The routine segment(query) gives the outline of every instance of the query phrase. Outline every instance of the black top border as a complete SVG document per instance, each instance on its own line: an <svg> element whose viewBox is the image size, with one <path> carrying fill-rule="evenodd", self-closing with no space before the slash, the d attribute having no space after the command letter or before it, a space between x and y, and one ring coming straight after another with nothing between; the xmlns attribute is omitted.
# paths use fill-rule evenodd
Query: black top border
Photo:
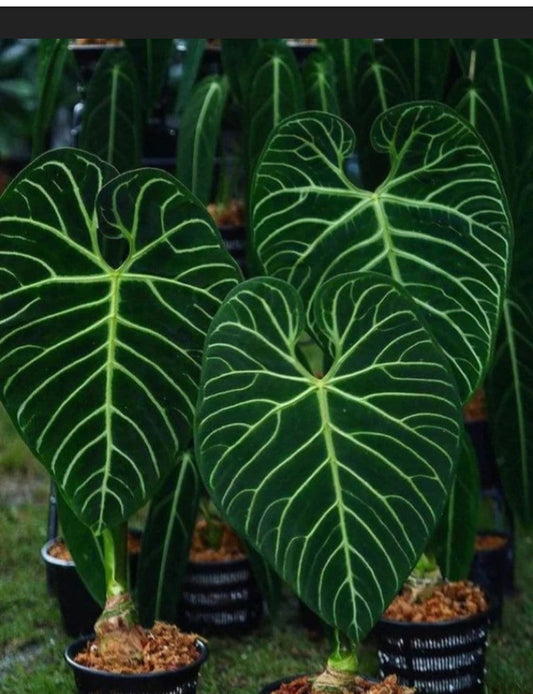
<svg viewBox="0 0 533 694"><path fill-rule="evenodd" d="M133 38L211 37L230 38L280 38L311 36L322 38L530 38L533 33L533 7L391 7L386 6L376 7L271 7L265 6L243 7L159 7L120 6L102 7L79 6L59 7L25 6L0 8L0 24L2 36L14 38L110 37Z"/></svg>

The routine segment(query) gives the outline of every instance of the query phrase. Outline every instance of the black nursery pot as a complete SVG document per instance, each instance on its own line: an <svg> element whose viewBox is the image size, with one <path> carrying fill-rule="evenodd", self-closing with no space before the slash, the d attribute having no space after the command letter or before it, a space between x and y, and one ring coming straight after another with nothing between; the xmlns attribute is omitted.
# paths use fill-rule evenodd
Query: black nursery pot
<svg viewBox="0 0 533 694"><path fill-rule="evenodd" d="M118 674L86 667L77 663L73 658L85 647L88 638L82 638L69 645L65 652L65 659L73 671L78 694L196 694L198 678L200 668L206 660L208 653L206 645L200 640L195 641L199 656L194 663L175 670L135 674Z"/></svg>
<svg viewBox="0 0 533 694"><path fill-rule="evenodd" d="M181 628L195 632L214 634L221 633L239 635L252 629L259 623L263 610L263 600L254 578L248 558L213 562L190 561L184 578L178 612L178 621Z"/></svg>
<svg viewBox="0 0 533 694"><path fill-rule="evenodd" d="M379 620L376 630L378 645L379 675L383 678L391 674L397 674L400 684L415 687L418 694L483 694L483 685L488 628L488 616L486 612L471 617L432 623L414 623L383 619Z"/></svg>
<svg viewBox="0 0 533 694"><path fill-rule="evenodd" d="M41 556L46 565L48 585L52 588L58 600L63 626L68 635L73 636L91 633L94 628L94 624L102 610L98 603L94 600L82 581L76 569L74 562L56 558L48 554L49 549L57 540L51 539L41 548Z"/></svg>
<svg viewBox="0 0 533 694"><path fill-rule="evenodd" d="M472 581L483 589L488 599L489 605L488 615L490 624L502 624L502 617L506 570L508 562L509 542L509 535L503 532L491 531L480 531L477 535L501 537L506 540L505 544L496 548L476 551L473 560L469 576Z"/></svg>

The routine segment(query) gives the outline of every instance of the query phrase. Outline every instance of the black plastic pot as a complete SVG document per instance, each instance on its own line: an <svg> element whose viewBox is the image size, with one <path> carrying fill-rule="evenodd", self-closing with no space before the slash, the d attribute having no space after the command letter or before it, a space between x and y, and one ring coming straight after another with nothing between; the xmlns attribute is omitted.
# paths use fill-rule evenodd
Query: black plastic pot
<svg viewBox="0 0 533 694"><path fill-rule="evenodd" d="M100 606L93 598L81 580L73 561L69 561L53 557L48 552L50 548L57 540L51 539L41 549L41 556L47 568L47 582L49 587L58 599L63 626L67 634L71 636L76 636L93 632L95 622L102 610Z"/></svg>
<svg viewBox="0 0 533 694"><path fill-rule="evenodd" d="M483 685L488 628L488 614L484 613L467 618L431 623L413 623L382 619L378 623L376 630L378 645L379 674L381 678L396 673L400 684L415 687L418 694L483 694Z"/></svg>
<svg viewBox="0 0 533 694"><path fill-rule="evenodd" d="M192 631L211 634L222 633L239 635L252 629L258 624L263 612L263 600L255 581L249 560L244 558L217 562L208 562L190 561L184 578L178 610L178 622L181 628Z"/></svg>
<svg viewBox="0 0 533 694"><path fill-rule="evenodd" d="M116 674L86 667L75 662L74 658L85 646L89 639L84 637L69 645L64 654L67 662L73 671L78 694L196 694L198 678L200 668L207 658L208 653L206 645L198 639L196 645L199 652L199 659L192 664L175 670L137 674Z"/></svg>
<svg viewBox="0 0 533 694"><path fill-rule="evenodd" d="M486 536L494 536L503 538L507 541L503 546L493 549L475 551L474 557L470 571L469 578L483 589L489 601L489 623L502 625L502 613L504 594L506 566L508 562L509 538L508 533L493 531L480 531L477 535Z"/></svg>

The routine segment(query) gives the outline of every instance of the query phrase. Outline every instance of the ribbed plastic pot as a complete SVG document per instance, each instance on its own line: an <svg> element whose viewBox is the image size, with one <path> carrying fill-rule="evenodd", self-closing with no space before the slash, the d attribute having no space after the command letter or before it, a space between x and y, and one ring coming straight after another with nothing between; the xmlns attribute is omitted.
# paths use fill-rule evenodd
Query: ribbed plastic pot
<svg viewBox="0 0 533 694"><path fill-rule="evenodd" d="M471 617L432 623L413 623L382 619L378 623L376 629L378 648L379 674L381 678L396 673L401 684L416 688L417 694L483 694L483 683L485 671L485 657L488 629L488 616L486 612Z"/></svg>
<svg viewBox="0 0 533 694"><path fill-rule="evenodd" d="M263 611L263 599L255 581L249 560L244 558L215 562L190 561L184 578L178 610L178 622L181 628L195 632L215 634L220 633L240 635L254 628L260 621Z"/></svg>
<svg viewBox="0 0 533 694"><path fill-rule="evenodd" d="M206 645L201 641L197 639L196 644L199 654L198 660L191 664L175 670L154 672L138 674L118 674L94 669L78 664L75 660L76 655L84 648L89 639L85 637L78 640L68 646L65 652L65 659L73 671L78 694L196 694L199 672L200 668L207 659L208 653Z"/></svg>
<svg viewBox="0 0 533 694"><path fill-rule="evenodd" d="M55 558L48 553L50 548L57 540L51 539L41 549L41 556L46 565L49 585L53 587L54 593L58 599L63 627L67 634L71 636L76 636L93 632L95 622L102 610L98 603L94 600L80 578L73 561Z"/></svg>
<svg viewBox="0 0 533 694"><path fill-rule="evenodd" d="M493 549L479 550L475 552L469 578L483 589L487 596L489 603L489 624L502 624L502 616L504 595L506 567L508 562L509 538L508 533L492 531L484 531L477 534L484 536L494 536L504 538L507 542L500 547Z"/></svg>

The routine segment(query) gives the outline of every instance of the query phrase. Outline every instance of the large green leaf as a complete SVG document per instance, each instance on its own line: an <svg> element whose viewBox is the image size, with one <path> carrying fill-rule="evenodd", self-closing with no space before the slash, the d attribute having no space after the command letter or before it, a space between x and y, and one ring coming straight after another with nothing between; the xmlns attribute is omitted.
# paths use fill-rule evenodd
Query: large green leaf
<svg viewBox="0 0 533 694"><path fill-rule="evenodd" d="M418 304L452 364L464 402L480 384L490 359L507 275L511 233L505 197L492 159L471 127L446 106L424 101L390 109L375 122L372 132L374 147L390 155L390 174L375 192L359 189L344 175L343 164L354 148L354 134L346 122L327 113L307 112L285 120L271 136L256 170L252 193L252 242L255 255L265 274L285 278L300 291L306 306L326 279L349 270L371 270L382 272L403 284Z"/></svg>
<svg viewBox="0 0 533 694"><path fill-rule="evenodd" d="M180 125L178 144L177 169L177 175L205 205L212 201L212 184L216 149L219 141L221 121L228 94L228 82L226 77L216 75L205 78L194 88L189 101L184 110Z"/></svg>
<svg viewBox="0 0 533 694"><path fill-rule="evenodd" d="M314 611L358 641L372 626L401 585L424 548L440 516L452 481L459 444L461 412L454 381L443 355L420 320L415 304L398 284L377 273L349 273L328 281L314 300L317 331L333 362L323 379L308 371L297 357L297 343L306 322L300 295L287 282L273 278L253 278L232 291L215 317L207 337L196 426L196 453L200 471L211 494L237 532L249 540Z"/></svg>
<svg viewBox="0 0 533 694"><path fill-rule="evenodd" d="M176 465L177 455L190 439L203 344L208 325L226 292L238 282L239 273L207 212L181 183L163 171L143 169L116 176L115 170L92 154L71 149L58 149L39 157L9 185L0 201L0 377L2 401L25 441L54 477L69 506L97 533L107 526L119 523L148 500L161 479ZM105 260L100 245L107 247L112 265Z"/></svg>
<svg viewBox="0 0 533 694"><path fill-rule="evenodd" d="M468 578L475 549L475 542L478 526L478 515L481 495L478 462L475 451L468 432L464 430L461 442L461 451L457 467L456 477L444 512L431 543L435 550L439 566L444 576L451 581L462 580Z"/></svg>
<svg viewBox="0 0 533 694"><path fill-rule="evenodd" d="M132 58L126 51L105 51L98 62L93 76L89 83L82 118L80 138L80 147L95 154L121 171L125 171L140 166L141 157L142 113L140 88Z"/></svg>
<svg viewBox="0 0 533 694"><path fill-rule="evenodd" d="M256 161L271 132L285 117L297 112L303 108L303 82L293 52L285 43L261 44L257 50L250 71L247 86L248 91L245 97L245 127L247 143L247 152L249 171L253 170Z"/></svg>
<svg viewBox="0 0 533 694"><path fill-rule="evenodd" d="M513 510L522 523L529 526L533 523L533 312L531 304L518 294L511 293L504 303L504 312L492 369L487 384L487 392L494 447L507 498Z"/></svg>
<svg viewBox="0 0 533 694"><path fill-rule="evenodd" d="M192 534L197 517L200 489L200 482L196 466L191 451L186 451L180 458L179 464L167 477L152 501L148 518L143 532L142 547L138 570L136 595L141 623L149 626L157 619L175 622L182 580L187 567Z"/></svg>
<svg viewBox="0 0 533 694"><path fill-rule="evenodd" d="M45 147L45 139L56 107L59 89L63 78L63 70L68 50L68 39L39 39L39 70L38 74L39 102L37 110L34 116L32 142L32 158L41 154Z"/></svg>

